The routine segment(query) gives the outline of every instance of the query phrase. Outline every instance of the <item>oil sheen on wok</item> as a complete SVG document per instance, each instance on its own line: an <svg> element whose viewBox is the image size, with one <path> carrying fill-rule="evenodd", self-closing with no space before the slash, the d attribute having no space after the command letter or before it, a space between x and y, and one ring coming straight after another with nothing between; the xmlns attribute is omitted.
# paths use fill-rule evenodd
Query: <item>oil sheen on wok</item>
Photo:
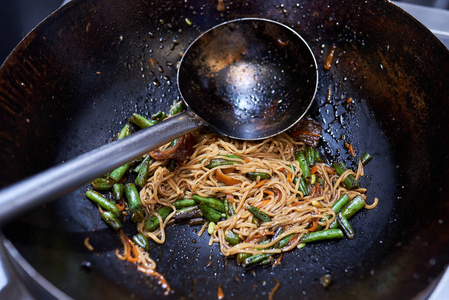
<svg viewBox="0 0 449 300"><path fill-rule="evenodd" d="M366 200L366 190L358 184L359 177L364 175L364 165L372 159L366 152L359 160L357 171L347 169L343 162L328 162L318 149L321 135L321 124L307 116L286 133L260 141L240 141L221 136L206 129L185 135L91 182L92 188L86 192L86 197L97 205L102 218L112 229L117 231L123 244L123 249L116 249L117 258L134 263L139 271L157 278L167 294L171 291L169 283L156 269L156 262L148 255L152 243L162 244L171 237L166 235L166 227L182 223L201 227L199 235L209 239L209 246L219 245L221 253L227 257L232 257L244 268L275 266L281 263L284 252L297 251L311 243L344 238L356 238L348 220L358 211L364 208L371 209L377 205L378 199ZM160 111L147 118L134 113L118 135L119 139L128 136L135 130L148 127L183 110L183 103L175 102L168 113ZM123 222L135 223L134 232L123 232Z"/></svg>

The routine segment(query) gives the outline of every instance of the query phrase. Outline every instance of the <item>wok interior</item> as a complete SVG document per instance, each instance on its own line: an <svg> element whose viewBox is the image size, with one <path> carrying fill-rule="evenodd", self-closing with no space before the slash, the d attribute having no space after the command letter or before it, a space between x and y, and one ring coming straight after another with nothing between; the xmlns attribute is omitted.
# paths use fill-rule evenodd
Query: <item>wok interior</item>
<svg viewBox="0 0 449 300"><path fill-rule="evenodd" d="M310 114L324 124L322 150L354 167L357 160L350 158L342 139L352 143L358 156L367 151L374 156L361 183L368 189L368 200L379 197L380 203L376 209L359 213L352 221L356 239L310 245L301 250L285 254L280 267L244 270L233 261L222 257L216 244L209 248L207 236L197 237L198 228L185 226L168 227L168 242L149 251L158 264L158 271L165 275L175 292L167 298L193 297L204 298L215 297L220 284L227 296L265 298L278 280L282 283L275 297L343 299L356 295L361 298L405 298L426 296L449 261L449 208L446 200L448 160L445 154L448 142L448 127L444 121L448 113L447 73L449 61L448 51L418 23L386 1L371 1L367 4L356 1L342 1L336 6L328 5L328 1L238 1L229 4L224 12L217 11L217 1L186 2L182 1L73 1L57 12L32 32L9 57L0 72L1 166L0 179L3 186L111 141L128 117L135 111L145 114L167 109L179 96L175 85L176 65L182 51L203 31L224 21L242 17L264 17L287 24L299 32L309 44L321 67L334 44L336 49L332 67L327 73L320 67L319 88ZM3 230L28 262L56 286L73 297L86 299L104 297L120 298L161 296L163 292L156 281L137 272L134 265L117 260L115 250L121 246L118 236L101 221L95 206L83 197L87 185L54 203L32 212ZM320 276L332 273L333 283L327 290L320 285ZM87 236L96 251L90 252L82 244ZM81 267L84 261L92 262L91 271ZM331 103L325 103L329 87L332 93ZM355 105L343 104L351 96Z"/></svg>

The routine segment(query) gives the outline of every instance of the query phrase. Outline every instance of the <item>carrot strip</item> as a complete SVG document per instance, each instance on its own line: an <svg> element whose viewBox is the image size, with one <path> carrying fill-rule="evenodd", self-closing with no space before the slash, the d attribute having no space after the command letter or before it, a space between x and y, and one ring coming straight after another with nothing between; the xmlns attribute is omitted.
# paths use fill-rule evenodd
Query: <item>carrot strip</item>
<svg viewBox="0 0 449 300"><path fill-rule="evenodd" d="M119 210L122 211L125 209L125 203L122 201L116 204L116 205Z"/></svg>
<svg viewBox="0 0 449 300"><path fill-rule="evenodd" d="M349 144L349 149L351 157L354 157L354 150L352 144Z"/></svg>
<svg viewBox="0 0 449 300"><path fill-rule="evenodd" d="M268 179L264 179L266 180L262 180L254 186L254 188L258 188L264 185L266 181L267 183Z"/></svg>
<svg viewBox="0 0 449 300"><path fill-rule="evenodd" d="M324 165L324 168L326 172L332 175L335 175L336 173L334 168Z"/></svg>
<svg viewBox="0 0 449 300"><path fill-rule="evenodd" d="M268 190L264 190L263 193L270 195L272 195L274 197L275 196L273 192Z"/></svg>
<svg viewBox="0 0 449 300"><path fill-rule="evenodd" d="M225 168L220 170L223 172L223 174L227 174L235 172L236 168L234 167L230 168Z"/></svg>
<svg viewBox="0 0 449 300"><path fill-rule="evenodd" d="M217 299L220 300L224 299L225 297L223 290L221 286L221 284L220 284L217 289Z"/></svg>
<svg viewBox="0 0 449 300"><path fill-rule="evenodd" d="M312 221L312 227L307 230L310 232L312 232L317 230L318 226L318 222L314 221Z"/></svg>
<svg viewBox="0 0 449 300"><path fill-rule="evenodd" d="M263 207L261 206L265 206L272 200L265 200L260 202L259 202L254 205L255 206L258 208Z"/></svg>
<svg viewBox="0 0 449 300"><path fill-rule="evenodd" d="M255 235L251 237L247 237L244 242L246 243L252 241L252 240L260 238L271 235L274 235L274 232L272 231L266 231L261 234L255 234Z"/></svg>
<svg viewBox="0 0 449 300"><path fill-rule="evenodd" d="M226 194L226 201L230 203L233 203L234 202L234 198L232 194Z"/></svg>
<svg viewBox="0 0 449 300"><path fill-rule="evenodd" d="M328 71L331 67L332 61L334 56L335 48L337 48L333 44L330 52L328 56L323 67L325 71Z"/></svg>
<svg viewBox="0 0 449 300"><path fill-rule="evenodd" d="M354 157L354 150L352 144L346 143L345 141L344 146L349 150L351 157Z"/></svg>
<svg viewBox="0 0 449 300"><path fill-rule="evenodd" d="M224 174L223 173L220 169L217 169L216 174L215 172L216 178L217 180L224 183L229 186L239 184L241 183L241 181L233 178Z"/></svg>
<svg viewBox="0 0 449 300"><path fill-rule="evenodd" d="M268 300L273 300L273 297L277 290L280 288L281 284L279 281L280 280L275 279L276 283L272 290L270 292L268 296Z"/></svg>
<svg viewBox="0 0 449 300"><path fill-rule="evenodd" d="M272 266L274 267L280 264L283 257L283 253L281 253L277 259L275 261Z"/></svg>
<svg viewBox="0 0 449 300"><path fill-rule="evenodd" d="M287 177L288 182L292 183L292 177L290 173L289 174L288 172Z"/></svg>
<svg viewBox="0 0 449 300"><path fill-rule="evenodd" d="M226 9L226 7L224 3L224 0L218 0L217 9L217 11L222 12L224 12Z"/></svg>
<svg viewBox="0 0 449 300"><path fill-rule="evenodd" d="M310 172L311 174L315 174L317 171L317 165L315 165L311 168Z"/></svg>

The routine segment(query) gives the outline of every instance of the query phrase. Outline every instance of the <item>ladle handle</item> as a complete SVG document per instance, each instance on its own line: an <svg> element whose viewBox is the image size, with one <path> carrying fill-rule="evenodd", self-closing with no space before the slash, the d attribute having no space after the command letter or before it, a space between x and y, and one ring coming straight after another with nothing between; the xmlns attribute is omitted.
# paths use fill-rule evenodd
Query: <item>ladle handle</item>
<svg viewBox="0 0 449 300"><path fill-rule="evenodd" d="M190 111L185 111L148 128L139 131L129 136L106 145L61 164L0 190L0 225L23 213L66 194L121 165L130 161L178 137L195 130L204 124L202 120Z"/></svg>

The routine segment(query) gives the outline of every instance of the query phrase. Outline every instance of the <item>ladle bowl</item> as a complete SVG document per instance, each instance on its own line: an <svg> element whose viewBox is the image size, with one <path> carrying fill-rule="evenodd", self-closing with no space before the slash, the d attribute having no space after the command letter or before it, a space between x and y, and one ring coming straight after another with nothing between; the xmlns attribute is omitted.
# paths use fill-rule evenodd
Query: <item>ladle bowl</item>
<svg viewBox="0 0 449 300"><path fill-rule="evenodd" d="M306 112L313 100L317 88L318 76L315 58L305 41L292 29L282 24L270 20L251 18L226 22L207 31L191 44L185 53L178 70L178 88L189 109L158 124L106 145L5 188L0 191L0 225L17 216L68 193L90 181L176 138L208 124L223 135L239 139L252 140L265 138L285 131L297 122Z"/></svg>
<svg viewBox="0 0 449 300"><path fill-rule="evenodd" d="M299 34L283 24L271 20L256 18L244 18L223 23L205 32L192 43L183 56L178 73L178 89L191 110L217 131L227 136L239 139L254 140L270 137L286 130L296 123L306 113L314 98L318 81L318 73L315 59L309 47Z"/></svg>

